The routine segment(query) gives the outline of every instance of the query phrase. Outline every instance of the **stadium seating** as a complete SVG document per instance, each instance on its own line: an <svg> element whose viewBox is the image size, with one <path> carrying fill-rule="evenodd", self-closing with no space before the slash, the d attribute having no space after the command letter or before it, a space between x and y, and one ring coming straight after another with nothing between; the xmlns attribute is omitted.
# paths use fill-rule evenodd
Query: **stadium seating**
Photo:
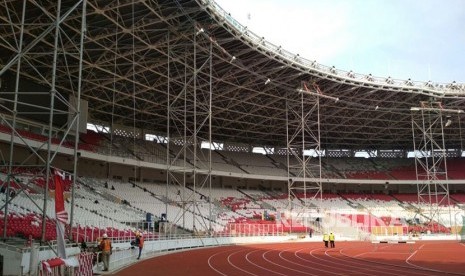
<svg viewBox="0 0 465 276"><path fill-rule="evenodd" d="M147 211L155 214L168 213L168 218L182 228L193 231L204 231L211 230L218 233L247 235L251 234L266 235L279 232L306 232L309 227L315 227L315 223L304 220L288 220L289 200L286 193L277 193L275 197L261 191L243 191L214 188L211 193L211 203L199 194L194 194L187 187L183 192L188 196L194 196L198 202L197 207L185 205L186 211L176 204L179 189L174 186L169 188L166 196L166 185L151 183L139 183L135 184L111 180L107 181L97 179L81 178L82 185L76 192L74 216L76 226L73 233L75 240L93 241L104 232L121 239L130 239L133 231L126 223L131 222L142 222ZM415 204L416 195L408 194L360 194L347 193L341 194L324 194L322 199L303 198L299 195L291 201L293 213L305 212L307 206L313 206L312 217L325 216L331 213L336 216L332 218L342 221L345 225L368 232L379 231L379 226L401 226L404 233L412 231L447 232L454 221L443 219L442 223L424 225L425 219L418 224L406 226L406 221L414 220L416 213L403 207L400 203ZM43 205L42 195L30 196L34 202L20 194L12 202L11 224L7 232L11 234L38 237L41 223L39 206ZM47 238L54 239L56 233L51 220L47 229ZM206 225L199 221L212 217L210 229L205 229ZM48 209L48 217L54 218L53 210ZM122 200L127 201L130 206L120 204ZM25 225L21 233L15 230ZM389 228L381 231L393 231ZM457 202L462 197L457 196ZM52 198L49 205L53 205ZM71 208L67 202L67 209ZM180 219L184 213L184 220ZM267 214L268 220L263 215Z"/></svg>

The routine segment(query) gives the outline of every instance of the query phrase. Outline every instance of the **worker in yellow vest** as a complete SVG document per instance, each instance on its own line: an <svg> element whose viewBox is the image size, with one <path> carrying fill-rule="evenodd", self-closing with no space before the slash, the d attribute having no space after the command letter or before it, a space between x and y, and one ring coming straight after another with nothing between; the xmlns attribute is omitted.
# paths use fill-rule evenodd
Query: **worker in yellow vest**
<svg viewBox="0 0 465 276"><path fill-rule="evenodd" d="M327 248L328 247L329 237L329 236L326 232L323 236L323 239L325 247Z"/></svg>
<svg viewBox="0 0 465 276"><path fill-rule="evenodd" d="M330 245L331 248L335 248L335 235L331 232L329 235L329 239Z"/></svg>

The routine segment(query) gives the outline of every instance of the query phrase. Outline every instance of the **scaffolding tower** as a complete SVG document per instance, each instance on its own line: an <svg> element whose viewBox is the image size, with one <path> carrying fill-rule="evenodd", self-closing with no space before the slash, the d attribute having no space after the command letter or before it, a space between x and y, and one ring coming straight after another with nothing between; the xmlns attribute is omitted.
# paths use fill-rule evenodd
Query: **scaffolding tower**
<svg viewBox="0 0 465 276"><path fill-rule="evenodd" d="M431 224L441 221L441 206L450 206L448 178L447 171L447 153L445 145L445 141L444 128L449 126L444 116L453 113L462 113L462 110L453 110L444 108L441 102L433 99L427 101L421 101L419 107L411 107L412 123L412 133L414 150L418 200L419 205L427 206L427 210L422 210L423 214L428 216L430 226Z"/></svg>
<svg viewBox="0 0 465 276"><path fill-rule="evenodd" d="M81 120L81 100L84 39L86 34L86 1L82 0L66 5L59 0L51 6L48 2L25 1L12 3L4 0L0 5L1 29L10 31L2 32L2 42L3 46L1 56L6 59L0 71L1 85L0 107L1 111L0 119L2 125L7 127L11 135L9 145L1 149L2 155L1 166L3 183L6 183L5 203L1 205L4 223L2 236L6 240L8 224L8 214L12 204L11 191L15 185L15 196L21 194L28 198L41 213L42 223L41 242L46 242L46 225L52 213L49 204L49 194L52 170L56 164L61 163L62 167L72 174L73 184L71 188L71 205L69 231L71 231L73 223L74 190L77 172L79 132L86 127ZM31 198L28 188L43 194L43 206ZM42 135L40 140L30 137L30 126L35 126ZM37 185L37 179L44 182L44 187ZM26 170L28 175L23 177ZM69 232L69 239L73 239Z"/></svg>
<svg viewBox="0 0 465 276"><path fill-rule="evenodd" d="M193 24L191 45L168 45L167 54L168 101L167 108L167 163L166 198L168 198L169 190L173 188L178 189L177 198L174 203L181 209L176 213L168 214L169 203L167 200L165 209L170 221L183 227L197 231L209 231L212 227L212 205L211 198L212 166L211 162L212 140L211 124L212 116L212 74L213 44L211 40L201 27ZM182 90L176 91L171 88L177 77L182 76ZM208 150L201 151L202 144L208 146ZM189 222L186 218L192 218Z"/></svg>
<svg viewBox="0 0 465 276"><path fill-rule="evenodd" d="M322 197L321 164L320 123L319 101L322 94L318 86L314 83L312 90L308 89L306 84L302 82L302 89L298 89L298 93L289 96L286 103L287 158L288 176L288 192L289 208L293 210L293 203L295 198L303 198L302 205L306 208L311 207L309 200Z"/></svg>

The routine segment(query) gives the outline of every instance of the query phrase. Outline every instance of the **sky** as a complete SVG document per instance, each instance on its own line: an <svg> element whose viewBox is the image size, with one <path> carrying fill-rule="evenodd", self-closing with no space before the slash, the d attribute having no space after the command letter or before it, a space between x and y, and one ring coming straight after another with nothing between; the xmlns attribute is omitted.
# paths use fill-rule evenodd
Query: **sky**
<svg viewBox="0 0 465 276"><path fill-rule="evenodd" d="M378 77L391 77L395 79L411 79L415 81L432 81L436 83L450 83L454 81L465 84L465 1L461 0L214 0L217 4L248 29L272 43L278 45L291 52L324 65L334 66L338 69L364 74L371 74Z"/></svg>

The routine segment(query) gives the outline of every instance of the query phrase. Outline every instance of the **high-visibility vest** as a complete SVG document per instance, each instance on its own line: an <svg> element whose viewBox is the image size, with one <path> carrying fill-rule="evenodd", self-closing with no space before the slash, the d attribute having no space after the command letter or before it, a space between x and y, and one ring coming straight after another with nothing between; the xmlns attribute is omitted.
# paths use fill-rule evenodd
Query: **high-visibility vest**
<svg viewBox="0 0 465 276"><path fill-rule="evenodd" d="M103 239L100 244L102 251L103 252L107 252L105 253L111 252L111 241L108 239Z"/></svg>
<svg viewBox="0 0 465 276"><path fill-rule="evenodd" d="M334 234L331 233L329 236L329 240L331 241L335 241L335 237Z"/></svg>
<svg viewBox="0 0 465 276"><path fill-rule="evenodd" d="M329 238L328 234L324 234L323 237L323 241L328 241L329 239Z"/></svg>

